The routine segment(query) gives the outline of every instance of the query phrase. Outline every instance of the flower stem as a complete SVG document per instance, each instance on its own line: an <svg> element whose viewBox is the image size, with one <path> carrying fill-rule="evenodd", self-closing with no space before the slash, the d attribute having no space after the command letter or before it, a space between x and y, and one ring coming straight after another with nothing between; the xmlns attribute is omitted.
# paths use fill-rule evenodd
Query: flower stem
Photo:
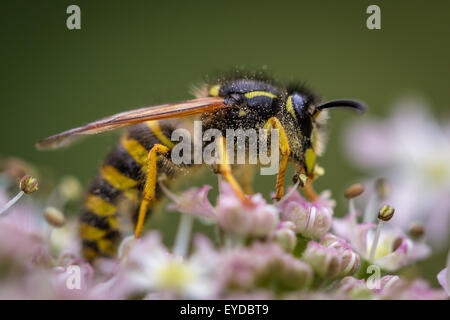
<svg viewBox="0 0 450 320"><path fill-rule="evenodd" d="M307 243L311 240L308 238L306 238L302 236L299 234L297 234L297 242L296 246L293 251L293 255L296 257L301 257L307 246Z"/></svg>
<svg viewBox="0 0 450 320"><path fill-rule="evenodd" d="M180 220L175 240L175 243L173 251L175 255L185 257L187 253L190 240L191 233L193 224L193 216L186 214L181 214Z"/></svg>
<svg viewBox="0 0 450 320"><path fill-rule="evenodd" d="M349 199L348 204L349 204L349 208L350 218L351 218L352 224L356 224L357 215L353 199Z"/></svg>
<svg viewBox="0 0 450 320"><path fill-rule="evenodd" d="M373 262L374 261L376 249L379 239L383 222L382 220L379 220L377 226L375 236L373 240L371 248L369 257L369 261Z"/></svg>
<svg viewBox="0 0 450 320"><path fill-rule="evenodd" d="M17 202L24 194L23 190L22 192L21 190L17 195L6 204L0 211L0 216L4 214L4 212L5 212Z"/></svg>

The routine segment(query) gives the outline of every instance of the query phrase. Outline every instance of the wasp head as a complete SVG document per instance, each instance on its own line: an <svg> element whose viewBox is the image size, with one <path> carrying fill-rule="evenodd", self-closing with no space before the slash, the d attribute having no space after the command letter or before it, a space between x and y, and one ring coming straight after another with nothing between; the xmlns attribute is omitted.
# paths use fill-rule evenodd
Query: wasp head
<svg viewBox="0 0 450 320"><path fill-rule="evenodd" d="M290 148L291 158L296 166L298 173L303 173L310 177L314 175L316 164L316 157L322 153L325 137L325 128L327 117L327 108L344 107L355 109L359 111L365 110L361 103L350 100L336 100L321 104L319 97L303 87L296 87L288 88L286 97L282 113L285 120L283 125L286 126L286 132Z"/></svg>

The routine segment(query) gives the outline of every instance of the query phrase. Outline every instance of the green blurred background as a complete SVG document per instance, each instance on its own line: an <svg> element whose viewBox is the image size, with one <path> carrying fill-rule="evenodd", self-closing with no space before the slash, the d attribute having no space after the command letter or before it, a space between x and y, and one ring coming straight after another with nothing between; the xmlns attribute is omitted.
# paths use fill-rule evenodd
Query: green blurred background
<svg viewBox="0 0 450 320"><path fill-rule="evenodd" d="M392 102L406 93L415 92L427 99L438 117L448 115L450 65L449 18L450 2L442 1L289 1L79 1L10 1L1 2L0 39L1 88L0 103L2 110L0 132L0 154L4 156L14 155L33 163L39 168L50 168L56 177L69 174L80 178L83 184L87 183L118 135L113 133L94 137L66 149L50 152L37 152L33 146L36 141L50 135L116 112L140 106L189 98L189 86L201 81L205 75L239 66L259 68L265 67L280 80L301 79L326 99L355 98L367 102L370 114L387 115ZM320 161L328 173L317 182L318 189L331 188L339 203L337 214L342 215L346 207L342 195L344 188L357 180L363 174L351 167L342 151L341 135L347 122L355 120L355 114L335 111L332 115L327 153ZM366 7L377 3L381 8L382 29L371 31L366 28ZM74 3L81 7L81 30L67 30L66 25L66 7ZM258 190L268 195L273 189L274 177L258 177ZM169 237L173 234L173 218L161 221ZM429 265L433 272L442 267L445 254L441 254L436 262ZM216 184L211 173L198 182Z"/></svg>

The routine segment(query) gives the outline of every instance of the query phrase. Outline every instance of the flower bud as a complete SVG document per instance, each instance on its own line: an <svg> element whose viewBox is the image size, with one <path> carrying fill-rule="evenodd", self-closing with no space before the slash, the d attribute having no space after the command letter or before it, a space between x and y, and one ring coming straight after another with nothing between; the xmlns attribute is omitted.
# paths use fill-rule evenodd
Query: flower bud
<svg viewBox="0 0 450 320"><path fill-rule="evenodd" d="M313 269L316 273L322 277L333 278L338 277L341 273L342 269L341 268L342 261L341 256L337 250L333 248L327 248L323 246L316 242L310 241L308 244L306 249L302 256L302 260L309 264Z"/></svg>
<svg viewBox="0 0 450 320"><path fill-rule="evenodd" d="M51 207L47 207L44 212L44 217L47 223L52 226L56 228L58 228L63 226L65 222L65 217L63 213L59 210L57 208Z"/></svg>
<svg viewBox="0 0 450 320"><path fill-rule="evenodd" d="M228 184L222 184L222 192L218 200L218 204L216 208L217 214L217 218L221 227L236 234L247 236L267 236L271 231L275 229L279 221L277 208L273 205L267 204L263 197L259 194L254 195L249 198L251 205L244 205Z"/></svg>
<svg viewBox="0 0 450 320"><path fill-rule="evenodd" d="M347 276L341 280L337 289L338 294L340 294L347 298L356 299L370 299L372 294L371 290L367 288L366 283L364 279L359 279L349 276Z"/></svg>
<svg viewBox="0 0 450 320"><path fill-rule="evenodd" d="M394 275L385 275L387 276L383 276L380 280L380 287L379 291L385 290L390 288L397 284L401 284L400 278L398 276Z"/></svg>
<svg viewBox="0 0 450 320"><path fill-rule="evenodd" d="M364 187L362 184L358 183L359 184L354 184L347 188L344 195L347 199L351 199L356 197L363 193L364 191Z"/></svg>
<svg viewBox="0 0 450 320"><path fill-rule="evenodd" d="M299 233L305 237L316 239L320 239L330 229L332 221L333 209L335 204L333 200L329 199L330 194L327 192L322 193L316 201L312 202L307 201L296 192L295 192L280 205L281 213L281 219L284 221L290 221L294 223L296 227L296 232Z"/></svg>
<svg viewBox="0 0 450 320"><path fill-rule="evenodd" d="M388 221L393 217L395 210L395 209L387 205L384 205L380 210L378 214L378 219L382 220L383 221Z"/></svg>
<svg viewBox="0 0 450 320"><path fill-rule="evenodd" d="M346 241L331 234L327 234L322 237L320 244L325 247L330 248L334 248L340 253L341 257L341 272L340 276L345 276L354 274L358 270L360 266L360 259L359 255L352 250L350 246Z"/></svg>
<svg viewBox="0 0 450 320"><path fill-rule="evenodd" d="M341 276L346 276L355 274L358 270L360 266L360 259L359 255L352 250L351 249L347 249L342 252L342 269Z"/></svg>
<svg viewBox="0 0 450 320"><path fill-rule="evenodd" d="M20 181L20 188L25 194L29 194L35 192L37 189L38 191L38 180L35 178L29 175L25 175Z"/></svg>
<svg viewBox="0 0 450 320"><path fill-rule="evenodd" d="M324 210L319 210L315 207L313 207L306 209L299 207L294 209L291 213L291 217L296 226L297 232L301 234L306 237L317 239L327 232L330 228L332 220L331 221L331 216L328 211Z"/></svg>
<svg viewBox="0 0 450 320"><path fill-rule="evenodd" d="M281 249L279 245L272 243L261 243L255 242L248 247L240 247L229 251L222 257L222 268L227 271L221 275L219 281L223 281L223 287L248 291L258 288L287 291L298 290L307 287L313 279L313 270L308 264L298 259Z"/></svg>
<svg viewBox="0 0 450 320"><path fill-rule="evenodd" d="M270 235L269 234L269 239L276 242L280 244L283 249L287 251L292 251L295 247L297 243L297 239L295 231L295 225L289 221L280 222L276 230L272 231Z"/></svg>

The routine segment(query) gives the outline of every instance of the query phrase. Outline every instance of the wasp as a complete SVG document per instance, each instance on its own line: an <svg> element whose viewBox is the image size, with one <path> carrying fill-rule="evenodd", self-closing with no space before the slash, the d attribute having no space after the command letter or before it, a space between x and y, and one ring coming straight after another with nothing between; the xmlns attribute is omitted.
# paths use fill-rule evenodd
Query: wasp
<svg viewBox="0 0 450 320"><path fill-rule="evenodd" d="M174 164L170 157L174 144L170 137L175 129L185 125L179 121L184 117L201 118L203 130L217 129L225 134L226 129L255 129L278 130L279 148L280 159L276 181L276 189L275 200L283 197L285 172L289 161L294 165L297 177L307 177L306 183L301 185L309 198L314 199L316 195L310 184L317 175L317 157L323 153L327 118L327 109L346 107L360 111L364 110L363 103L351 100L335 100L323 103L318 96L302 85L281 85L267 77L256 74L218 78L205 84L197 90L195 99L174 103L145 107L124 112L49 137L35 144L38 149L54 149L68 144L79 137L96 134L128 126L127 130L102 164L96 177L87 190L80 218L79 231L83 246L83 254L86 259L91 260L99 256L115 256L126 225L133 230L135 239L140 237L147 214L163 196L162 187L159 182L161 177L171 181L186 173L191 173L190 168L195 166ZM244 203L248 199L240 183L233 174L232 167L226 159L226 143L223 137L216 141L218 147L220 161L218 166L213 166L215 173L220 174L231 186ZM128 222L122 217L131 217Z"/></svg>

